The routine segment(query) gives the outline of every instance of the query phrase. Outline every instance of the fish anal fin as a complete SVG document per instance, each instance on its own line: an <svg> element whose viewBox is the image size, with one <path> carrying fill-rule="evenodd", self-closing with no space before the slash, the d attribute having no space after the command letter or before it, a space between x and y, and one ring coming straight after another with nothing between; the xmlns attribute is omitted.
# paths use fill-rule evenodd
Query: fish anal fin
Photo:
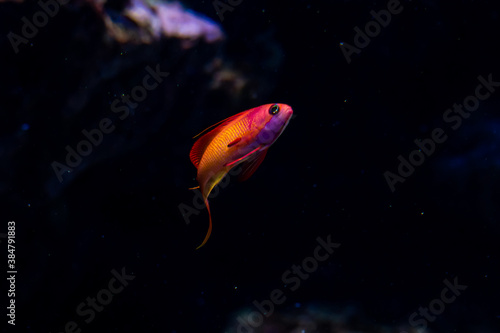
<svg viewBox="0 0 500 333"><path fill-rule="evenodd" d="M264 150L259 152L252 158L246 161L241 164L242 171L238 178L239 181L244 181L248 179L258 168L263 161L267 153L267 149Z"/></svg>
<svg viewBox="0 0 500 333"><path fill-rule="evenodd" d="M194 166L197 168L206 149L216 135L220 133L223 128L230 122L244 114L247 111L245 111L229 117L209 127L194 137L195 138L199 136L210 128L214 127L212 130L206 133L199 138L194 144L190 152L190 159Z"/></svg>

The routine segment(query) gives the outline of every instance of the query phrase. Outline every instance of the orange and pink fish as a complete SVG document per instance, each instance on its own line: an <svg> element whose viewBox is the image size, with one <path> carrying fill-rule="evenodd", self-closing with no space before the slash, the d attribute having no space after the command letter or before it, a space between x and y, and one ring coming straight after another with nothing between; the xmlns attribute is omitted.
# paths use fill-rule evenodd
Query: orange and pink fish
<svg viewBox="0 0 500 333"><path fill-rule="evenodd" d="M242 181L248 179L257 169L264 159L268 149L282 133L293 115L293 110L289 105L278 103L274 104L266 104L234 115L211 126L206 130L215 127L199 138L193 146L190 152L190 160L197 169L197 179L203 198L209 214L209 226L208 231L202 243L197 249L203 246L209 238L212 230L212 221L208 199L212 190L224 177L231 169L239 165L242 169L238 179Z"/></svg>

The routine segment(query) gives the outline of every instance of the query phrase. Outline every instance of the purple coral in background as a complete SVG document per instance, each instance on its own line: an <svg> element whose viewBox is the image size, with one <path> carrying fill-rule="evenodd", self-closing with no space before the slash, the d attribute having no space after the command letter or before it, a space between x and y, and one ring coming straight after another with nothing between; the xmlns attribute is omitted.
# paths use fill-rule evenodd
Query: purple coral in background
<svg viewBox="0 0 500 333"><path fill-rule="evenodd" d="M160 3L155 8L159 17L164 35L169 37L173 37L193 39L202 38L209 43L215 42L223 39L223 32L217 23L199 14L184 9L180 3ZM143 0L134 0L138 2Z"/></svg>
<svg viewBox="0 0 500 333"><path fill-rule="evenodd" d="M131 0L124 11L124 16L143 29L135 35L138 42L149 43L162 37L177 38L187 41L183 46L188 47L193 46L190 42L202 39L208 43L220 41L224 39L224 34L220 26L210 19L193 11L185 9L180 3L176 2L146 1L144 0ZM117 19L113 19L109 14L106 14L105 20L108 30L113 37L122 42L127 42L132 34L126 34L121 30L128 29L122 22Z"/></svg>

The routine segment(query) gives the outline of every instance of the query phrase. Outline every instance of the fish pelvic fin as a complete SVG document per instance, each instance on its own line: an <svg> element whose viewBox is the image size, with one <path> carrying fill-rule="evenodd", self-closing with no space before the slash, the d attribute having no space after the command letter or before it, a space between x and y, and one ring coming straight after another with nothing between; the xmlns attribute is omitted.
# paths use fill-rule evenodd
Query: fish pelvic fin
<svg viewBox="0 0 500 333"><path fill-rule="evenodd" d="M199 187L201 186L198 186L194 187L188 188L188 190L193 190L201 188Z"/></svg>
<svg viewBox="0 0 500 333"><path fill-rule="evenodd" d="M204 240L203 241L196 249L200 249L203 245L205 245L209 238L211 234L212 228L212 222L210 209L209 205L208 200L209 199L205 198L205 203L209 216L209 227L206 235Z"/></svg>
<svg viewBox="0 0 500 333"><path fill-rule="evenodd" d="M239 181L244 181L248 179L258 168L263 161L267 153L267 148L263 150L254 154L250 159L246 161L241 164L242 170L242 171L238 178Z"/></svg>
<svg viewBox="0 0 500 333"><path fill-rule="evenodd" d="M258 147L253 150L245 155L231 162L224 164L224 166L228 166L232 167L239 162L249 157L253 154L254 154L262 148L260 147Z"/></svg>

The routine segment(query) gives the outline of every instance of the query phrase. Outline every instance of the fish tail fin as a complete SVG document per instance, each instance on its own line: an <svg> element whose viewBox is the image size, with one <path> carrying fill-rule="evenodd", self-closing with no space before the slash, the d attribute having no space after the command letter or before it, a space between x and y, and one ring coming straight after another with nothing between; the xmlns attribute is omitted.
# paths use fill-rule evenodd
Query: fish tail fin
<svg viewBox="0 0 500 333"><path fill-rule="evenodd" d="M211 234L212 228L212 222L210 209L209 205L208 200L209 199L205 198L205 204L207 208L209 216L209 227L206 235L204 240L203 240L202 244L197 247L196 249L198 249L202 247L208 240Z"/></svg>

